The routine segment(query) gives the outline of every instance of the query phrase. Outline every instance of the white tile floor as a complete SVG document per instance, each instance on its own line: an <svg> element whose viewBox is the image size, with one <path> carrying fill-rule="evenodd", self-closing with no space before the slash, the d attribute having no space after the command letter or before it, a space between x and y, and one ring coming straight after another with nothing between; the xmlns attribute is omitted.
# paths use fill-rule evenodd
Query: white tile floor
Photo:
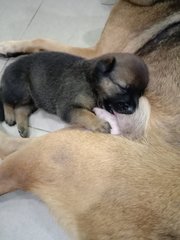
<svg viewBox="0 0 180 240"><path fill-rule="evenodd" d="M76 46L86 47L95 44L100 35L112 6L101 4L101 1L108 2L113 0L0 0L0 41L42 37L46 37L56 39L62 42ZM59 239L63 240L68 239L61 229L56 224L50 215L47 208L37 199L30 194L19 192L15 192L0 197L0 240L54 240ZM30 122L30 132L31 136L36 136L64 127L64 124L55 116L50 115L40 110L31 117ZM18 136L16 126L9 128L4 122L0 127L11 135ZM0 59L0 77L7 63L6 59Z"/></svg>

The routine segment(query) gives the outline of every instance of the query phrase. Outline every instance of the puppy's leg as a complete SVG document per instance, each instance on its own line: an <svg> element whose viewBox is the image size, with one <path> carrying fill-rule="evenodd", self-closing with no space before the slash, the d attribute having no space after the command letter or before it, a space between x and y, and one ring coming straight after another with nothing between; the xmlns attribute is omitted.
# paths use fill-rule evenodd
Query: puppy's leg
<svg viewBox="0 0 180 240"><path fill-rule="evenodd" d="M3 106L4 108L5 122L10 126L11 126L15 125L16 121L15 123L15 118L14 109L12 105L6 103L5 102Z"/></svg>
<svg viewBox="0 0 180 240"><path fill-rule="evenodd" d="M15 108L15 114L17 126L20 136L24 138L28 137L28 132L29 116L33 110L33 106L31 105L26 105L24 106L20 106Z"/></svg>
<svg viewBox="0 0 180 240"><path fill-rule="evenodd" d="M72 110L67 113L66 112L65 120L71 124L76 124L81 126L84 127L89 130L102 132L105 133L110 133L110 130L111 128L109 123L105 121L100 119L94 114L88 110L87 109L79 108L73 108Z"/></svg>
<svg viewBox="0 0 180 240"><path fill-rule="evenodd" d="M6 57L16 56L22 54L32 53L42 51L58 51L65 52L88 58L96 56L96 51L95 47L89 48L81 48L73 47L63 44L60 43L56 41L48 39L36 39L32 40L14 41L1 42L0 45L0 55L4 55Z"/></svg>

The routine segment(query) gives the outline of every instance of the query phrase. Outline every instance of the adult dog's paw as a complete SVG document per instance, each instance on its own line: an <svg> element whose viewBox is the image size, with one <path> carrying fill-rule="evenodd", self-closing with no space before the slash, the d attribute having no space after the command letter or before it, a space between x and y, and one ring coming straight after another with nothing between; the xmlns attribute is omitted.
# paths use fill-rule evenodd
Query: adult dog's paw
<svg viewBox="0 0 180 240"><path fill-rule="evenodd" d="M0 42L0 55L1 57L5 57L9 58L10 57L15 57L22 54L23 52L22 44L20 42L22 41L3 41L5 42Z"/></svg>

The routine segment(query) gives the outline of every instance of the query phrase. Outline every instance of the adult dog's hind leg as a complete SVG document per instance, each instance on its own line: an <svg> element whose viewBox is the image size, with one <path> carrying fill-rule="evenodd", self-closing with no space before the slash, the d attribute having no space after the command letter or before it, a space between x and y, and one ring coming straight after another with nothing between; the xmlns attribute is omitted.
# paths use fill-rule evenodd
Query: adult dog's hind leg
<svg viewBox="0 0 180 240"><path fill-rule="evenodd" d="M17 126L20 136L25 138L28 137L28 128L29 120L29 116L32 112L34 108L33 105L26 105L22 106L19 106L15 108L15 115Z"/></svg>
<svg viewBox="0 0 180 240"><path fill-rule="evenodd" d="M12 126L16 124L15 119L14 109L12 105L5 103L3 105L4 109L5 121L9 126Z"/></svg>

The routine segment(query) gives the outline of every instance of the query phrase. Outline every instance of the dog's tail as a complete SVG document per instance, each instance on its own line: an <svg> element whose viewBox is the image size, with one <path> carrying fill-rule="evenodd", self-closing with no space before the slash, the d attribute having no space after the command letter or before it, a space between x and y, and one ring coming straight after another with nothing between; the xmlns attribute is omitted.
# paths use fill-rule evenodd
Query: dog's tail
<svg viewBox="0 0 180 240"><path fill-rule="evenodd" d="M0 88L0 122L4 121L5 117L4 116L4 111L2 97L2 88Z"/></svg>

